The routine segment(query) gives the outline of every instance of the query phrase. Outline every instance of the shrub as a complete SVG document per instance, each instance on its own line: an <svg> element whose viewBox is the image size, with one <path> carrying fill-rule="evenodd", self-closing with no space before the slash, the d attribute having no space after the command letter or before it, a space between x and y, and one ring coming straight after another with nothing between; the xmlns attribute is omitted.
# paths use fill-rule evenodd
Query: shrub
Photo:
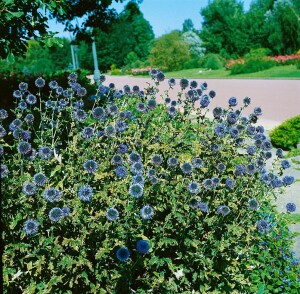
<svg viewBox="0 0 300 294"><path fill-rule="evenodd" d="M204 56L205 57L200 58L199 63L200 66L206 68L214 70L223 68L225 64L225 61L220 55L216 54L210 53Z"/></svg>
<svg viewBox="0 0 300 294"><path fill-rule="evenodd" d="M287 120L270 132L270 137L273 145L277 147L279 147L285 150L290 150L297 147L297 144L300 143L300 115L299 115Z"/></svg>
<svg viewBox="0 0 300 294"><path fill-rule="evenodd" d="M241 110L251 103L246 97L242 106L234 110L237 100L231 97L228 109L214 108L214 120L208 120L205 116L209 104L216 92L207 90L207 83L198 85L185 79L180 80L182 91L178 93L177 101L166 100L166 105L157 104L155 97L160 82L164 82L164 73L152 69L153 82L143 91L136 86L131 89L126 85L121 92L111 85L99 85L91 110L81 103L85 92L77 82L75 73L70 74L68 88L64 88L64 99L56 89L49 90L42 79L37 80L38 89L28 89L23 83L13 95L24 104L30 90L38 100L37 104L24 110L14 109L15 119L8 127L13 133L14 143L8 145L6 139L12 135L2 128L0 139L4 147L1 175L3 238L5 242L3 261L4 293L133 293L255 293L267 289L272 293L280 292L295 293L299 290L299 268L289 249L291 241L284 215L277 213L271 202L281 189L293 182L293 177L277 175L273 170L267 171L263 169L270 154L271 145L264 135L262 127L254 127L260 112L258 108L248 117L242 117ZM32 115L42 122L34 129L27 115ZM6 119L6 112L1 109L1 121ZM284 155L279 150L276 161ZM166 91L163 98L169 98L170 93Z"/></svg>
<svg viewBox="0 0 300 294"><path fill-rule="evenodd" d="M242 64L238 63L232 66L231 67L231 73L229 74L235 74L252 73L262 71L273 67L276 66L276 62L274 60L270 59L265 59L257 60L251 59Z"/></svg>

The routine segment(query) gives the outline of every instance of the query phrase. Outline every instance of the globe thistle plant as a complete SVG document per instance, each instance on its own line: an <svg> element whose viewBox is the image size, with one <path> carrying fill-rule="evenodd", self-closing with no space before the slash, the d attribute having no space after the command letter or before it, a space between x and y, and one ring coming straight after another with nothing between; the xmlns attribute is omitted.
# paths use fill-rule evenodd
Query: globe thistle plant
<svg viewBox="0 0 300 294"><path fill-rule="evenodd" d="M51 209L49 213L49 219L54 222L59 222L64 216L64 212L62 211L63 210L57 207L55 207Z"/></svg>
<svg viewBox="0 0 300 294"><path fill-rule="evenodd" d="M93 194L93 188L89 186L81 186L78 191L77 195L79 196L80 200L82 200L84 202L90 202L92 200Z"/></svg>
<svg viewBox="0 0 300 294"><path fill-rule="evenodd" d="M146 205L140 210L140 214L143 219L148 220L152 218L154 214L154 210L150 205Z"/></svg>
<svg viewBox="0 0 300 294"><path fill-rule="evenodd" d="M123 247L122 247L118 249L116 253L116 255L117 259L121 262L126 262L124 261L128 260L129 256L130 256L130 252L127 248Z"/></svg>
<svg viewBox="0 0 300 294"><path fill-rule="evenodd" d="M36 220L32 219L28 219L25 223L23 227L23 229L27 235L33 235L37 233L39 229L39 224Z"/></svg>
<svg viewBox="0 0 300 294"><path fill-rule="evenodd" d="M113 208L109 208L106 212L106 216L107 220L112 221L116 221L118 219L119 215L119 213L117 209Z"/></svg>
<svg viewBox="0 0 300 294"><path fill-rule="evenodd" d="M149 251L150 247L150 243L146 240L139 240L138 242L137 240L136 247L137 251L141 254L145 254Z"/></svg>

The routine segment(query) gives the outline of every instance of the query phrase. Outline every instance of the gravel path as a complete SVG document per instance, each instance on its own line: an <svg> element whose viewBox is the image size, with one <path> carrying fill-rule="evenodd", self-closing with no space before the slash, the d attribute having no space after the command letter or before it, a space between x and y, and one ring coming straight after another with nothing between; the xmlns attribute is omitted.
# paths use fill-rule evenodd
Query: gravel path
<svg viewBox="0 0 300 294"><path fill-rule="evenodd" d="M264 113L257 123L264 126L267 131L271 130L287 119L300 114L300 80L285 80L237 79L208 79L204 80L194 79L199 83L206 81L208 85L208 89L216 91L217 95L210 104L211 109L217 106L226 107L228 106L227 102L230 97L235 96L241 102L243 98L247 96L252 99L252 107L248 107L244 112L245 115L249 115L255 106L261 107ZM286 212L285 205L289 202L294 202L297 207L297 213L300 213L300 164L293 163L291 167L284 174L292 175L296 180L294 184L285 189L285 194L279 196L276 202L279 212ZM116 87L120 89L126 84L130 86L138 85L141 88L146 88L150 78L140 78L125 76L106 76L106 80L104 84L115 83ZM160 91L156 98L161 103L163 99L159 96L169 89L167 80L161 83L159 87ZM169 93L170 97L174 99L180 90L179 83L179 79L176 79L176 86ZM295 239L294 250L298 258L300 258L300 235ZM295 224L290 226L291 231L300 233L300 224ZM300 162L300 157L296 158ZM272 151L275 153L275 149Z"/></svg>

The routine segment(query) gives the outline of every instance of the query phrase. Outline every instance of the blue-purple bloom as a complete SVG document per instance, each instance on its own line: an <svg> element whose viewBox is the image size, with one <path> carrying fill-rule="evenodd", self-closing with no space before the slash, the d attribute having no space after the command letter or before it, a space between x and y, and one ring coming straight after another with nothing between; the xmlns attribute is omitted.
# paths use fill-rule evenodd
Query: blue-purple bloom
<svg viewBox="0 0 300 294"><path fill-rule="evenodd" d="M122 247L118 249L116 253L116 256L119 261L124 262L128 259L130 255L130 251L126 248L124 247Z"/></svg>
<svg viewBox="0 0 300 294"><path fill-rule="evenodd" d="M106 213L106 218L110 221L116 221L118 219L119 215L119 213L117 209L113 208L109 208Z"/></svg>
<svg viewBox="0 0 300 294"><path fill-rule="evenodd" d="M238 103L237 98L236 97L232 97L230 98L229 98L228 102L229 106L233 107L237 105Z"/></svg>
<svg viewBox="0 0 300 294"><path fill-rule="evenodd" d="M46 184L47 183L47 179L45 175L42 173L38 173L34 175L33 180L34 178L34 183L38 186L42 186Z"/></svg>
<svg viewBox="0 0 300 294"><path fill-rule="evenodd" d="M50 159L53 155L53 151L50 147L46 146L44 147L40 147L39 150L38 155L39 153L40 158L45 159Z"/></svg>
<svg viewBox="0 0 300 294"><path fill-rule="evenodd" d="M1 179L6 177L9 172L7 166L6 165L1 163L1 169L0 173L1 175Z"/></svg>
<svg viewBox="0 0 300 294"><path fill-rule="evenodd" d="M232 189L234 185L234 180L229 178L227 178L226 181L226 186L230 189Z"/></svg>
<svg viewBox="0 0 300 294"><path fill-rule="evenodd" d="M188 162L186 162L181 165L181 169L184 174L191 174L193 170L193 166Z"/></svg>
<svg viewBox="0 0 300 294"><path fill-rule="evenodd" d="M89 139L93 137L94 135L94 129L91 127L85 127L82 131L82 137L86 139Z"/></svg>
<svg viewBox="0 0 300 294"><path fill-rule="evenodd" d="M288 160L282 160L281 165L282 168L285 169L289 168L291 166Z"/></svg>
<svg viewBox="0 0 300 294"><path fill-rule="evenodd" d="M228 206L224 205L220 205L219 207L218 205L217 212L217 213L222 215L223 216L227 216L230 212L230 208Z"/></svg>
<svg viewBox="0 0 300 294"><path fill-rule="evenodd" d="M87 185L88 186L81 186L78 191L78 194L77 194L79 197L83 202L87 202L91 201L91 200L93 196L93 188Z"/></svg>
<svg viewBox="0 0 300 294"><path fill-rule="evenodd" d="M132 184L129 189L129 193L132 197L136 198L136 199L141 197L143 194L143 186L139 184Z"/></svg>
<svg viewBox="0 0 300 294"><path fill-rule="evenodd" d="M18 144L18 148L17 148L19 153L23 155L25 155L29 153L30 153L31 149L32 151L31 146L31 144L27 142L23 141Z"/></svg>
<svg viewBox="0 0 300 294"><path fill-rule="evenodd" d="M201 202L198 203L198 208L199 208L201 212L206 213L208 212L208 207L207 203Z"/></svg>
<svg viewBox="0 0 300 294"><path fill-rule="evenodd" d="M115 173L117 177L122 178L126 177L127 173L127 170L125 166L119 166L115 169Z"/></svg>
<svg viewBox="0 0 300 294"><path fill-rule="evenodd" d="M51 221L57 222L61 220L64 216L64 213L60 208L56 207L54 208L52 208L49 213L49 217Z"/></svg>
<svg viewBox="0 0 300 294"><path fill-rule="evenodd" d="M150 248L150 243L146 240L139 240L136 244L136 248L139 253L144 254L148 252Z"/></svg>
<svg viewBox="0 0 300 294"><path fill-rule="evenodd" d="M193 182L189 182L187 189L190 193L195 194L199 193L199 186L197 182L191 181Z"/></svg>
<svg viewBox="0 0 300 294"><path fill-rule="evenodd" d="M117 152L123 154L127 153L128 151L128 146L125 144L120 144L118 147Z"/></svg>
<svg viewBox="0 0 300 294"><path fill-rule="evenodd" d="M36 220L32 219L28 219L25 223L23 227L23 229L27 235L33 235L37 233L39 229L39 224Z"/></svg>
<svg viewBox="0 0 300 294"><path fill-rule="evenodd" d="M85 171L89 173L94 173L98 170L99 166L94 160L87 160L83 165Z"/></svg>
<svg viewBox="0 0 300 294"><path fill-rule="evenodd" d="M52 202L57 202L61 199L62 195L62 194L58 189L51 187L47 189L44 192L43 196L46 201L49 202L54 203Z"/></svg>
<svg viewBox="0 0 300 294"><path fill-rule="evenodd" d="M286 207L287 212L295 212L296 211L296 207L295 203L288 203L287 202Z"/></svg>
<svg viewBox="0 0 300 294"><path fill-rule="evenodd" d="M154 214L154 210L150 205L146 205L140 210L140 214L143 219L147 219L147 220L152 218Z"/></svg>
<svg viewBox="0 0 300 294"><path fill-rule="evenodd" d="M34 183L30 182L25 182L27 183L24 183L22 190L22 191L26 196L30 196L35 194L36 192L36 185Z"/></svg>

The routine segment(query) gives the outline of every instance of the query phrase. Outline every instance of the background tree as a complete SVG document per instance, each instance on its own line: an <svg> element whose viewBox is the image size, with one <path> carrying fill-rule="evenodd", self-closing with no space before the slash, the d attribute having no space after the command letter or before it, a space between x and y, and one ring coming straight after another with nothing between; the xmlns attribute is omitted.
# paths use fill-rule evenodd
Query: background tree
<svg viewBox="0 0 300 294"><path fill-rule="evenodd" d="M34 39L45 45L51 46L58 39L51 39L56 33L49 32L47 22L48 18L48 14L64 24L68 30L81 37L88 27L96 27L100 25L104 27L108 24L110 20L115 18L117 14L115 10L107 8L114 2L122 2L125 0L79 0L75 1L71 0L49 1L43 0L32 0L28 1L20 0L2 0L0 3L0 57L4 58L10 53L11 58L15 55L20 55L26 52L27 40ZM72 24L73 19L85 16L85 21L81 26Z"/></svg>
<svg viewBox="0 0 300 294"><path fill-rule="evenodd" d="M182 26L182 30L183 34L184 32L193 31L195 30L194 25L191 19L189 18L185 20L184 21Z"/></svg>
<svg viewBox="0 0 300 294"><path fill-rule="evenodd" d="M224 56L237 55L242 55L249 50L248 38L247 33L245 30L245 25L243 9L243 5L235 0L213 0L209 5L201 10L201 14L203 17L202 30L200 36L204 43L207 52L218 53Z"/></svg>
<svg viewBox="0 0 300 294"><path fill-rule="evenodd" d="M265 21L264 28L268 35L268 39L269 48L276 54L290 54L296 52L300 47L300 17L298 7L293 3L297 3L299 5L299 1L281 0L277 0L274 4L272 9L267 11L265 17Z"/></svg>
<svg viewBox="0 0 300 294"><path fill-rule="evenodd" d="M205 49L203 45L203 43L199 36L193 31L187 31L181 35L184 42L188 44L190 52L192 58L197 58L202 57L205 53Z"/></svg>
<svg viewBox="0 0 300 294"><path fill-rule="evenodd" d="M150 61L152 66L160 68L160 69L175 70L181 69L184 63L188 61L190 57L189 45L183 41L180 31L172 31L171 33L163 35L155 40L153 47L150 53Z"/></svg>
<svg viewBox="0 0 300 294"><path fill-rule="evenodd" d="M125 7L116 21L112 23L110 29L106 32L99 28L95 31L100 70L108 70L112 64L116 65L118 67L123 67L132 57L132 52L136 55L138 60L144 61L148 58L151 46L154 39L154 34L151 25L144 17L138 5L135 1L130 1Z"/></svg>

